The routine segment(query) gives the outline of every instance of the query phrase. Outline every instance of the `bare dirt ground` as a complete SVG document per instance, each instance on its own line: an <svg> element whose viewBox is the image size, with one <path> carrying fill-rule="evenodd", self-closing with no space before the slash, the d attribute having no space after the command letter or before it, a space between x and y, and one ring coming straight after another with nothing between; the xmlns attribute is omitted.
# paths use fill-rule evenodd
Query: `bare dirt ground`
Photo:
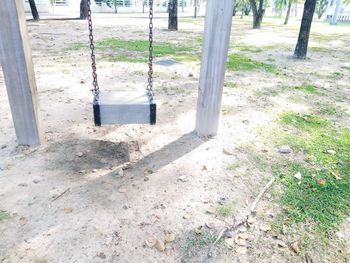
<svg viewBox="0 0 350 263"><path fill-rule="evenodd" d="M309 253L315 262L349 262L349 219L342 227L343 235L338 239L334 238L327 247L311 247L301 255L275 242L283 237L269 228L281 209L271 193L266 194L259 206L251 227L239 229L247 235L241 243L219 242L211 258L207 257L208 247L227 222L232 223L253 200L272 176L270 172L262 171L256 163L249 158L248 148L261 153L272 163L277 156L277 148L265 140L263 135L277 127L276 120L278 114L287 110L306 111L315 106L313 98L299 98L291 92L280 92L285 87L310 82L324 89L329 95L323 98L349 114L350 87L349 82L350 71L343 67L350 67L350 27L343 26L335 27L319 22L314 22L309 60L295 61L291 57L298 33L298 20L287 26L281 26L281 19L267 18L261 31L251 30L250 19L234 18L230 53L238 52L237 45L246 45L263 48L262 52L253 52L248 55L257 60L273 62L281 74L273 74L263 71L227 71L219 135L211 140L200 139L193 132L200 65L198 61L181 63L170 67L155 65L155 89L159 103L158 123L155 127L138 125L95 128L92 122L90 57L87 49L69 49L73 43L87 41L86 21L52 21L28 22L39 94L45 142L40 148L17 147L3 76L0 77L0 209L9 216L0 222L0 262L291 262L305 262L305 252ZM142 63L114 62L100 59L98 63L98 71L102 90L143 90L146 82L147 65ZM147 39L147 19L140 17L111 17L98 16L95 20L96 39L115 37L123 39ZM201 37L204 24L203 17L194 22L191 18L181 18L179 32L166 32L166 18L156 18L155 40L180 45ZM175 240L166 244L163 252L147 246L144 241L152 237L161 240L169 233L175 234ZM337 119L341 126L350 128L350 120L347 114ZM315 239L297 231L293 239ZM341 78L328 77L334 72L341 72ZM229 211L220 211L220 205L227 205ZM285 237L287 245L295 240ZM273 190L278 192L280 188L277 184ZM195 46L200 50L200 41Z"/></svg>

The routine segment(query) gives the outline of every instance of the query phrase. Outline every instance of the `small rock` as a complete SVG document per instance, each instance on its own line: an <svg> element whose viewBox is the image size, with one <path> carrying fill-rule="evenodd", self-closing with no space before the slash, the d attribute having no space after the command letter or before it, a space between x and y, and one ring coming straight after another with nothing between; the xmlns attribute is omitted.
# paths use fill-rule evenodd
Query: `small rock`
<svg viewBox="0 0 350 263"><path fill-rule="evenodd" d="M329 154L334 155L336 154L336 151L332 150L327 150L328 155Z"/></svg>
<svg viewBox="0 0 350 263"><path fill-rule="evenodd" d="M81 157L85 154L83 152L79 152L76 154L77 157Z"/></svg>
<svg viewBox="0 0 350 263"><path fill-rule="evenodd" d="M131 207L127 204L124 204L123 206L124 207L122 208L126 210L130 208Z"/></svg>
<svg viewBox="0 0 350 263"><path fill-rule="evenodd" d="M174 241L176 237L174 233L168 233L166 234L164 239L166 243L169 243Z"/></svg>
<svg viewBox="0 0 350 263"><path fill-rule="evenodd" d="M144 171L145 176L146 175L153 174L154 172L154 171L148 168L147 167Z"/></svg>
<svg viewBox="0 0 350 263"><path fill-rule="evenodd" d="M92 173L96 173L97 171L97 169L93 169L92 172Z"/></svg>
<svg viewBox="0 0 350 263"><path fill-rule="evenodd" d="M287 145L283 145L285 146L281 146L278 151L279 153L284 154L288 154L292 153L292 149Z"/></svg>
<svg viewBox="0 0 350 263"><path fill-rule="evenodd" d="M336 236L340 239L344 239L345 237L345 235L341 232L337 231L339 232L336 232Z"/></svg>
<svg viewBox="0 0 350 263"><path fill-rule="evenodd" d="M122 188L119 188L118 191L120 193L126 193L126 189Z"/></svg>
<svg viewBox="0 0 350 263"><path fill-rule="evenodd" d="M225 231L224 237L225 236L227 238L233 238L234 234L234 232L232 231Z"/></svg>
<svg viewBox="0 0 350 263"><path fill-rule="evenodd" d="M190 219L191 219L192 216L189 214L187 213L182 217L187 220Z"/></svg>
<svg viewBox="0 0 350 263"><path fill-rule="evenodd" d="M28 184L24 183L21 183L17 185L20 187L28 187Z"/></svg>
<svg viewBox="0 0 350 263"><path fill-rule="evenodd" d="M271 226L267 224L261 224L260 226L260 230L264 232L267 232L271 230Z"/></svg>
<svg viewBox="0 0 350 263"><path fill-rule="evenodd" d="M7 145L2 145L0 148L3 149L7 148Z"/></svg>
<svg viewBox="0 0 350 263"><path fill-rule="evenodd" d="M178 177L178 180L182 182L187 182L188 181L186 177L187 176L182 176Z"/></svg>
<svg viewBox="0 0 350 263"><path fill-rule="evenodd" d="M189 72L188 77L193 77L194 76L193 73L190 73Z"/></svg>
<svg viewBox="0 0 350 263"><path fill-rule="evenodd" d="M298 242L295 242L290 245L290 246L293 252L296 252L294 253L299 254L300 250Z"/></svg>
<svg viewBox="0 0 350 263"><path fill-rule="evenodd" d="M163 241L159 240L157 240L155 246L155 247L158 251L163 252L165 249L165 245Z"/></svg>
<svg viewBox="0 0 350 263"><path fill-rule="evenodd" d="M149 181L149 177L144 177L144 181L147 182L145 181Z"/></svg>
<svg viewBox="0 0 350 263"><path fill-rule="evenodd" d="M101 252L97 254L97 258L98 257L102 259L106 259L106 255L102 252Z"/></svg>
<svg viewBox="0 0 350 263"><path fill-rule="evenodd" d="M149 238L145 241L145 242L148 247L154 247L156 245L157 241L158 240L152 237L151 237Z"/></svg>
<svg viewBox="0 0 350 263"><path fill-rule="evenodd" d="M34 185L35 184L37 184L41 181L39 180L33 180Z"/></svg>
<svg viewBox="0 0 350 263"><path fill-rule="evenodd" d="M124 172L122 168L118 168L114 173L115 176L122 177L124 176Z"/></svg>
<svg viewBox="0 0 350 263"><path fill-rule="evenodd" d="M299 180L303 179L302 178L302 176L300 172L299 172L295 174L294 177Z"/></svg>
<svg viewBox="0 0 350 263"><path fill-rule="evenodd" d="M79 171L80 174L83 174L87 171L84 170Z"/></svg>
<svg viewBox="0 0 350 263"><path fill-rule="evenodd" d="M233 154L231 150L227 148L223 148L223 153L227 155L233 155Z"/></svg>

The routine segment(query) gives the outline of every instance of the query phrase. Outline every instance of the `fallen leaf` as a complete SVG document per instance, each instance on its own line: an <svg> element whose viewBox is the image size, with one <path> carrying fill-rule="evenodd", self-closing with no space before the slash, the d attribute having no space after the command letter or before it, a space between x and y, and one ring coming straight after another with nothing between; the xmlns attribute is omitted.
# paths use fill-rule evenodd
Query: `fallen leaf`
<svg viewBox="0 0 350 263"><path fill-rule="evenodd" d="M247 248L245 247L238 247L237 249L237 253L242 255L247 253Z"/></svg>
<svg viewBox="0 0 350 263"><path fill-rule="evenodd" d="M72 213L73 211L73 209L71 208L65 208L63 209L66 214Z"/></svg>
<svg viewBox="0 0 350 263"><path fill-rule="evenodd" d="M278 247L287 248L288 247L286 243L285 242L281 240L277 240Z"/></svg>
<svg viewBox="0 0 350 263"><path fill-rule="evenodd" d="M214 224L210 222L206 222L205 225L208 229L213 229L215 227Z"/></svg>
<svg viewBox="0 0 350 263"><path fill-rule="evenodd" d="M158 251L163 252L165 249L165 245L163 241L157 239L156 242L155 247Z"/></svg>
<svg viewBox="0 0 350 263"><path fill-rule="evenodd" d="M225 238L225 243L229 248L233 248L234 247L234 243L235 243L233 238L227 238L226 240Z"/></svg>
<svg viewBox="0 0 350 263"><path fill-rule="evenodd" d="M267 224L263 223L265 224L261 224L260 226L260 230L266 232L270 231L271 230L271 226Z"/></svg>
<svg viewBox="0 0 350 263"><path fill-rule="evenodd" d="M195 229L195 233L198 235L202 234L202 228L204 227L200 226L199 227Z"/></svg>
<svg viewBox="0 0 350 263"><path fill-rule="evenodd" d="M318 182L320 186L324 187L326 185L326 181L324 179L320 179Z"/></svg>
<svg viewBox="0 0 350 263"><path fill-rule="evenodd" d="M331 173L335 178L337 180L341 180L343 179L336 174L337 173L332 172Z"/></svg>
<svg viewBox="0 0 350 263"><path fill-rule="evenodd" d="M234 240L237 245L240 246L246 246L246 240L241 238L237 235Z"/></svg>
<svg viewBox="0 0 350 263"><path fill-rule="evenodd" d="M300 250L298 243L299 242L295 242L290 245L290 246L293 252L296 252L294 253L299 254Z"/></svg>
<svg viewBox="0 0 350 263"><path fill-rule="evenodd" d="M168 233L166 234L164 240L165 238L165 243L169 243L174 241L176 237L174 233Z"/></svg>
<svg viewBox="0 0 350 263"><path fill-rule="evenodd" d="M158 240L152 237L149 237L145 242L148 247L154 247L156 245L157 241Z"/></svg>
<svg viewBox="0 0 350 263"><path fill-rule="evenodd" d="M19 220L19 222L22 226L26 225L28 221L25 217L21 217Z"/></svg>
<svg viewBox="0 0 350 263"><path fill-rule="evenodd" d="M223 153L227 155L233 155L233 154L231 150L227 148L223 148Z"/></svg>

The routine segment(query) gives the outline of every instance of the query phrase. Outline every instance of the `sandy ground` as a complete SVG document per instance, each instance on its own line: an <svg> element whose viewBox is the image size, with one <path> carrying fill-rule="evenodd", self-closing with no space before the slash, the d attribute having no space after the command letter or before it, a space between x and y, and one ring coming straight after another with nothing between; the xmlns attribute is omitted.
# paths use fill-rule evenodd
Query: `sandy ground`
<svg viewBox="0 0 350 263"><path fill-rule="evenodd" d="M349 66L350 40L349 27L331 27L322 23L315 23L311 45L315 47L331 48L332 52L310 52L312 59L300 62L290 59L296 38L298 21L293 21L290 26L282 27L279 20L270 19L260 32L251 30L249 20L240 21L237 17L233 22L232 45L236 43L270 47L261 53L251 54L256 59L273 59L283 74L276 76L263 72L227 72L226 81L235 83L236 89L225 88L219 134L211 140L200 139L193 133L200 63L183 62L171 67L156 66L155 90L159 101L158 123L155 127L136 125L95 128L92 121L90 65L88 50L67 50L72 42L87 42L86 21L45 21L28 23L41 107L45 143L37 148L17 147L15 134L5 90L4 79L0 77L0 185L0 210L7 211L11 217L0 222L0 262L240 262L305 262L303 258L286 249L277 246L273 235L260 230L261 224L270 224L280 209L267 196L261 202L256 217L257 222L249 229L247 245L243 247L236 245L230 248L223 244L219 245L211 259L207 259L207 245L199 245L193 240L213 238L226 222L231 222L250 204L272 175L261 172L242 150L242 146L249 145L273 158L277 150L264 142L259 136L262 131L268 132L275 124L276 114L285 110L306 110L311 106L303 101L292 101L287 95L269 96L267 92L288 85L299 85L309 80L338 96L337 104L349 111L349 73L339 80L331 80L321 77L340 70L342 66ZM145 87L147 65L105 61L99 60L98 67L101 88L108 90L141 90ZM126 39L146 39L147 20L140 17L107 18L100 16L95 19L96 39L115 37ZM180 22L180 32L166 32L166 18L157 18L155 39L177 44L202 35L203 29L203 18L193 23L189 19ZM167 244L164 253L144 244L150 236L162 240L167 233L175 233L175 240ZM315 255L317 262L346 262L349 251ZM234 205L234 216L225 219L215 211L221 203ZM239 162L239 169L232 171L226 167ZM331 36L329 41L317 41L317 36ZM350 127L349 119L338 120L346 127Z"/></svg>

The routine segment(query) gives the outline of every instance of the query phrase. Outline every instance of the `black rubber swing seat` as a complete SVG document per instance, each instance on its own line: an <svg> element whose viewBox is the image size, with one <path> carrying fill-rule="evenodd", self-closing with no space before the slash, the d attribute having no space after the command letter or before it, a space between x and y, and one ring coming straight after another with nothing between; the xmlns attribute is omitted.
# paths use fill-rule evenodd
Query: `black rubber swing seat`
<svg viewBox="0 0 350 263"><path fill-rule="evenodd" d="M98 101L93 103L94 118L96 126L106 125L123 124L147 124L156 125L156 117L157 105L154 98L150 96L146 93L134 92L116 92L100 91Z"/></svg>

